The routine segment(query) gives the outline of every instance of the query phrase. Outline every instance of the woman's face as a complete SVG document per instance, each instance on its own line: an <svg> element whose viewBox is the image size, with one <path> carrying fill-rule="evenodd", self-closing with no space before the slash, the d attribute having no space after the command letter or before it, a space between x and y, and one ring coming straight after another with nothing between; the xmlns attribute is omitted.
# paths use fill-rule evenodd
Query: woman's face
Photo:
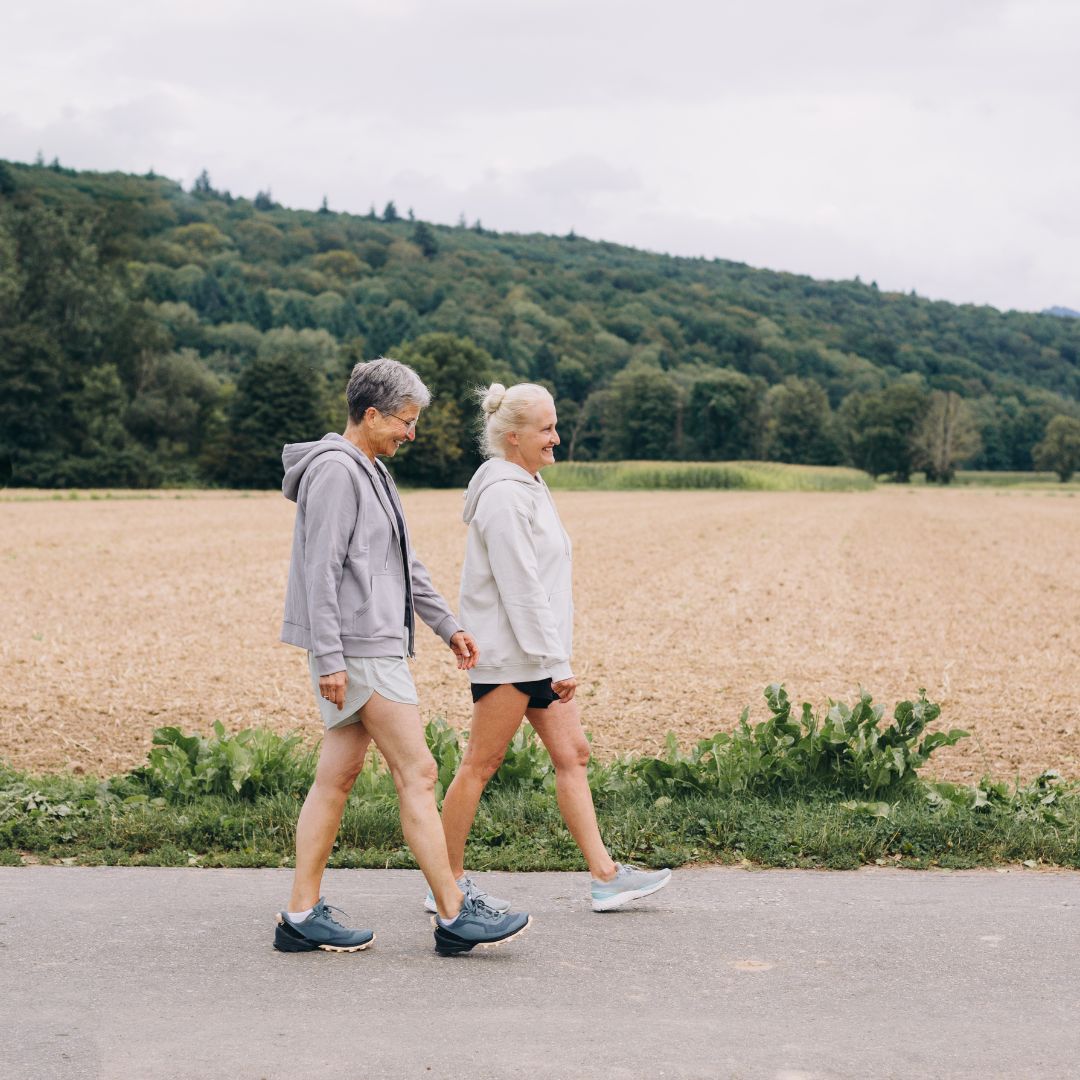
<svg viewBox="0 0 1080 1080"><path fill-rule="evenodd" d="M508 458L521 465L534 475L545 467L554 463L554 449L561 441L556 429L557 417L554 403L550 400L534 404L527 415L527 420L518 431L509 433L507 439L512 452L507 454Z"/></svg>
<svg viewBox="0 0 1080 1080"><path fill-rule="evenodd" d="M415 439L415 426L421 410L414 404L407 402L393 413L382 413L372 407L367 414L370 419L369 441L375 453L382 456L393 457L401 445Z"/></svg>

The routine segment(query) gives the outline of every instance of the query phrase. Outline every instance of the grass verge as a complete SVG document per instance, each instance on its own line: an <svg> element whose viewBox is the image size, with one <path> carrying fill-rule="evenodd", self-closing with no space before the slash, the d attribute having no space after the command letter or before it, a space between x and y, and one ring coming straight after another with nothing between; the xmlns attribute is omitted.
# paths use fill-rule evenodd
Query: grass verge
<svg viewBox="0 0 1080 1080"><path fill-rule="evenodd" d="M684 751L670 738L664 755L590 763L589 777L604 838L617 858L650 866L742 861L763 866L842 868L885 862L914 867L966 867L1021 863L1080 868L1080 784L1047 772L1026 785L984 781L972 786L926 781L919 774L934 751L967 737L961 730L931 731L941 709L921 695L896 705L890 722L865 691L852 707L837 702L818 715L808 703L796 711L782 685L765 688L770 718L752 725L745 710L736 725ZM0 766L0 865L34 861L76 864L243 867L290 865L299 808L314 773L315 757L296 738L253 729L229 735L220 724L210 739L159 728L144 767L107 780L61 775L31 776ZM551 760L528 727L516 735L480 807L466 857L476 870L582 870L583 862L557 811ZM414 867L400 830L397 799L390 775L373 755L349 796L331 867ZM457 732L443 724L431 724L426 736L439 770L440 797L460 764L462 749Z"/></svg>
<svg viewBox="0 0 1080 1080"><path fill-rule="evenodd" d="M868 863L957 868L1021 863L1080 868L1080 807L1075 800L1054 823L1013 812L935 811L915 794L894 803L888 818L852 812L826 793L757 795L694 794L684 798L654 797L642 790L597 796L600 826L609 848L618 858L648 866L746 862L765 867L854 868ZM100 804L83 813L87 791L72 790L72 781L52 779L50 807L73 805L71 814L21 814L0 824L0 865L56 861L70 865L133 865L227 867L278 867L291 865L300 796L277 794L245 802L223 796L204 796L183 804ZM476 870L585 870L584 862L560 819L554 799L545 792L518 788L491 792L482 802L467 852L467 865ZM412 868L416 865L401 835L395 797L350 798L330 867Z"/></svg>

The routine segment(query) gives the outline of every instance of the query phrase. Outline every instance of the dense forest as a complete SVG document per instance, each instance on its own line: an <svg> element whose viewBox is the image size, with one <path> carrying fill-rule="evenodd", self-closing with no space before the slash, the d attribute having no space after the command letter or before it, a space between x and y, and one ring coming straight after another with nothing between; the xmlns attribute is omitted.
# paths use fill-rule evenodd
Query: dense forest
<svg viewBox="0 0 1080 1080"><path fill-rule="evenodd" d="M355 361L388 354L415 366L436 396L423 418L423 435L394 465L412 483L461 484L475 464L473 386L490 379L543 381L557 397L564 457L579 461L620 459L771 460L820 464L844 463L904 481L915 469L946 482L959 464L985 469L1057 468L1055 454L1080 454L1080 319L937 302L855 281L825 282L721 260L675 258L576 237L499 234L463 220L455 227L428 224L390 203L365 215L285 210L265 191L251 199L216 190L204 171L190 192L165 177L78 172L42 163L0 162L0 484L45 486L278 485L281 444L344 427L344 380Z"/></svg>

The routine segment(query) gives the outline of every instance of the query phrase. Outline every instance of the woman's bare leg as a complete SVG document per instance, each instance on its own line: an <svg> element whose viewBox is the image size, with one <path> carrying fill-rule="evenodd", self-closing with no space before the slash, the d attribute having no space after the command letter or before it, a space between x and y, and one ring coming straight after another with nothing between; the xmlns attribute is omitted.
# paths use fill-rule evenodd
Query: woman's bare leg
<svg viewBox="0 0 1080 1080"><path fill-rule="evenodd" d="M392 701L375 692L361 711L364 724L389 767L399 796L401 825L404 837L431 889L440 915L446 919L454 919L460 908L462 894L451 871L445 838L434 795L438 769L425 742L421 719L417 706Z"/></svg>
<svg viewBox="0 0 1080 1080"><path fill-rule="evenodd" d="M528 709L527 716L551 756L556 772L556 789L559 808L568 829L581 850L593 877L606 882L615 876L616 868L601 838L587 775L590 748L580 722L580 714L576 701L552 703L547 709Z"/></svg>
<svg viewBox="0 0 1080 1080"><path fill-rule="evenodd" d="M498 769L507 748L522 720L529 697L511 684L504 684L491 691L474 703L472 725L462 762L444 798L442 818L451 870L456 879L464 873L464 850L480 799L487 783Z"/></svg>
<svg viewBox="0 0 1080 1080"><path fill-rule="evenodd" d="M296 865L288 911L299 912L312 908L320 898L322 877L339 828L347 797L363 765L371 737L362 722L327 730L322 741L314 782L306 797L296 826Z"/></svg>

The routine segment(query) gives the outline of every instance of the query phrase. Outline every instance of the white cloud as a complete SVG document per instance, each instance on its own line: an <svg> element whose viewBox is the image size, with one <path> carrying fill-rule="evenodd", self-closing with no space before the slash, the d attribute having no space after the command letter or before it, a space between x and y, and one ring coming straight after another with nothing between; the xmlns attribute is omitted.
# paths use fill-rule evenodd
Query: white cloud
<svg viewBox="0 0 1080 1080"><path fill-rule="evenodd" d="M325 192L334 208L361 211L392 198L430 220L455 221L460 211L497 229L579 233L660 250L725 257L822 276L854 277L950 299L1032 308L1061 303L1080 308L1080 265L1075 258L1080 158L1073 135L1080 120L1080 7L1066 0L923 0L888 6L857 0L760 0L756 3L622 0L441 0L316 0L301 8L292 3L191 0L185 4L43 0L8 12L0 56L0 154L26 160L39 150L76 167L160 171L189 182L205 166L218 186L249 194L268 185L285 204L316 206Z"/></svg>

